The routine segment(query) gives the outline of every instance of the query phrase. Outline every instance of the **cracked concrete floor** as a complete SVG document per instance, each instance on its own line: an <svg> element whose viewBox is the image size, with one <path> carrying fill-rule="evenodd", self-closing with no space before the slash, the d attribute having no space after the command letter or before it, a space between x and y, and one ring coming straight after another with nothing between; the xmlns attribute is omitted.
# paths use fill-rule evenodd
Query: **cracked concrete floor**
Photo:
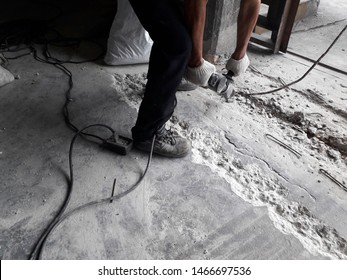
<svg viewBox="0 0 347 280"><path fill-rule="evenodd" d="M177 93L178 105L175 114L167 125L191 140L193 151L187 158L177 160L154 157L147 176L137 189L119 201L91 208L72 216L59 225L50 236L42 253L43 259L347 259L347 253L347 193L339 186L321 173L322 168L346 186L347 81L345 75L318 66L303 82L276 94L245 98L243 93L259 91L282 85L279 77L288 82L302 75L312 64L293 55L272 55L256 47L250 47L252 66L245 75L235 80L236 95L227 100L206 89ZM68 150L73 134L64 124L61 113L67 82L66 77L56 68L36 62L30 55L11 62L8 68L21 78L1 89L0 120L0 178L1 184L0 259L26 259L41 232L59 208L67 192ZM106 123L124 135L130 135L146 79L146 66L110 67L95 62L81 65L68 65L74 76L73 102L71 106L71 119L79 127L94 123ZM116 192L124 191L137 180L145 168L147 155L134 150L126 157L119 156L83 140L78 140L74 150L75 186L68 210L92 200L107 197L111 194L113 179L117 178ZM347 41L346 33L333 51L329 63L346 70L346 54L342 49ZM297 46L304 32L293 33L292 46L294 52L304 51L306 45ZM276 143L271 136L293 148L293 152ZM315 50L317 57L325 50L323 46ZM318 35L309 35L318 40L321 29L317 29ZM340 57L334 65L336 52ZM106 134L101 128L97 133ZM331 33L329 25L326 32Z"/></svg>

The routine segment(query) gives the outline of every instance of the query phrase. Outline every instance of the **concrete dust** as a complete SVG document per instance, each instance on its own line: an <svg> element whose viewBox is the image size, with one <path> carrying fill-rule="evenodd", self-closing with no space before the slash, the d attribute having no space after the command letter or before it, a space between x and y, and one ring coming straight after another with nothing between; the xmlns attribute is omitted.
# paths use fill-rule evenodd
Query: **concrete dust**
<svg viewBox="0 0 347 280"><path fill-rule="evenodd" d="M298 202L288 194L293 191L287 185L296 185L286 175L272 167L275 163L263 156L258 156L247 152L247 144L240 148L238 142L243 140L238 139L233 143L231 134L238 138L236 134L251 133L242 129L235 133L236 123L231 123L225 119L233 116L233 110L227 107L240 107L251 112L243 115L243 125L256 125L256 134L263 132L263 126L266 125L266 132L277 136L279 130L286 133L285 141L303 153L303 157L316 158L320 160L320 166L343 178L343 174L347 174L344 149L340 150L336 145L327 145L331 142L321 140L330 131L327 127L319 124L315 118L307 117L299 108L294 112L285 109L295 102L291 99L287 103L282 96L279 103L274 97L266 98L247 98L237 95L227 102L209 90L201 90L191 93L186 96L196 95L192 98L201 98L201 94L205 94L208 101L204 101L202 105L204 113L201 123L191 123L175 114L167 125L191 141L193 150L192 161L197 164L208 166L211 170L229 183L231 190L241 198L256 207L267 207L269 216L277 229L286 234L291 234L297 238L309 252L315 255L319 254L334 259L347 259L347 241L338 231L317 217L306 207L304 202ZM145 83L145 74L129 75L123 75L115 74L115 80L114 89L129 106L137 109L141 101ZM302 190L312 203L316 203L318 199L302 186L296 186ZM265 124L278 122L277 127ZM287 173L296 172L288 166ZM262 85L258 80L254 79L254 84ZM338 129L338 133L343 135L344 131ZM342 116L339 121L344 121ZM177 93L179 99L181 93ZM254 123L254 118L258 120ZM254 126L250 130L254 131ZM330 165L333 160L334 165Z"/></svg>

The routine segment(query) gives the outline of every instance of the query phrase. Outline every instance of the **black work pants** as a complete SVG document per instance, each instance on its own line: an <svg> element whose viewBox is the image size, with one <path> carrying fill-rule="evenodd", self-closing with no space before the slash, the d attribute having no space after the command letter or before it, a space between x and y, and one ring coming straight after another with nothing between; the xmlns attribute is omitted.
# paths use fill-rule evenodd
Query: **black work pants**
<svg viewBox="0 0 347 280"><path fill-rule="evenodd" d="M148 79L143 100L140 106L137 120L135 125L132 129L132 133L134 141L142 141L151 139L157 130L171 118L176 104L176 90L182 78L191 53L191 39L185 26L183 17L177 0L129 0L135 12L143 26L149 33L153 41L153 46L151 52L147 77Z"/></svg>

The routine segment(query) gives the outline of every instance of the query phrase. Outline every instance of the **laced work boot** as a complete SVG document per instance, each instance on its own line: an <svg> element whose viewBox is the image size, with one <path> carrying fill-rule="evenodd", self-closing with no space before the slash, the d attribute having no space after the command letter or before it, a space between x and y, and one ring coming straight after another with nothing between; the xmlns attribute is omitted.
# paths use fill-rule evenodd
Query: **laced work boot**
<svg viewBox="0 0 347 280"><path fill-rule="evenodd" d="M180 136L176 133L170 130L167 130L164 125L157 131L156 135L156 139L154 145L153 153L163 156L173 158L178 158L183 157L187 155L191 149L191 146L188 140ZM152 139L144 141L134 141L134 147L138 149L149 153L151 149Z"/></svg>

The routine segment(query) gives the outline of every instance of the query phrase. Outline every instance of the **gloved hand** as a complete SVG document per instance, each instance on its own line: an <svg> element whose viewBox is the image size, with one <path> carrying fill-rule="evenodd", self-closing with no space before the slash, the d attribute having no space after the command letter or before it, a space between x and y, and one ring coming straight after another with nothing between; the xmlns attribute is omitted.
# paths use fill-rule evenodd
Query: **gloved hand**
<svg viewBox="0 0 347 280"><path fill-rule="evenodd" d="M238 60L236 60L231 57L228 61L226 65L226 69L234 73L234 76L238 76L244 73L248 67L250 63L247 53L242 59Z"/></svg>
<svg viewBox="0 0 347 280"><path fill-rule="evenodd" d="M208 81L212 74L216 72L216 70L215 66L207 61L203 60L202 64L200 66L196 67L187 67L184 77L189 81L199 86L203 86L204 87L208 86Z"/></svg>

